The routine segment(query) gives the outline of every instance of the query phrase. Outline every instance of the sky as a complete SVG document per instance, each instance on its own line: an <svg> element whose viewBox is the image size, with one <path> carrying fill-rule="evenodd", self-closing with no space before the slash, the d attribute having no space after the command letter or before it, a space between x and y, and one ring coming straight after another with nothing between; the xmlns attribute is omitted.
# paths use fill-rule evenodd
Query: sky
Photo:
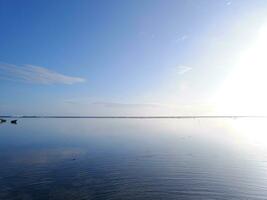
<svg viewBox="0 0 267 200"><path fill-rule="evenodd" d="M99 0L95 1L85 0L48 0L44 1L28 0L0 0L0 115L195 115L226 114L240 115L247 114L267 114L265 90L267 86L265 75L267 74L267 62L264 54L267 50L267 1L263 0L141 0Z"/></svg>

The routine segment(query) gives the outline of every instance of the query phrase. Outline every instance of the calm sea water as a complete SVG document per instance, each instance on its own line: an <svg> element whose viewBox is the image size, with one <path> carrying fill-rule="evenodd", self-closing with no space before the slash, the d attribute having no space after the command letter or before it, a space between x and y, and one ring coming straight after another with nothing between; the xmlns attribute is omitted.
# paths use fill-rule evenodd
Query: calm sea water
<svg viewBox="0 0 267 200"><path fill-rule="evenodd" d="M73 199L77 200L96 199L154 199L193 199L197 200L244 199L267 200L267 119L136 119L20 119L17 125L6 124L0 124L0 200L7 200L63 200Z"/></svg>

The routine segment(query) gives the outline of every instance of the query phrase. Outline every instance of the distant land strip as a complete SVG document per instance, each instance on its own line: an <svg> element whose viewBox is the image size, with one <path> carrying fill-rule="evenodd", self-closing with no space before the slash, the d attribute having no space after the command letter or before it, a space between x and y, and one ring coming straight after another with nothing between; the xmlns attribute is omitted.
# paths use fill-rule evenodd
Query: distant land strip
<svg viewBox="0 0 267 200"><path fill-rule="evenodd" d="M24 115L26 116L6 115L8 116L0 116L0 118L32 118L30 119L37 118L52 118L58 119L56 118L63 119L187 119L206 118L267 118L267 116L259 115L202 115L182 116L29 116Z"/></svg>

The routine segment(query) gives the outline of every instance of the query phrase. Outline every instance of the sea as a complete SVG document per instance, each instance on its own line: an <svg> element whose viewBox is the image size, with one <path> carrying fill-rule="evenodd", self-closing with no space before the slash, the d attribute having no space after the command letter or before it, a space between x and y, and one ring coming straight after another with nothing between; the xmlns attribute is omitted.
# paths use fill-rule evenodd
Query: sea
<svg viewBox="0 0 267 200"><path fill-rule="evenodd" d="M5 123L0 123L0 200L7 200L151 200L267 200L267 119L251 118L240 119L236 118L186 119L138 119L115 119L71 119L53 119L37 118L35 119L19 119L17 124Z"/></svg>

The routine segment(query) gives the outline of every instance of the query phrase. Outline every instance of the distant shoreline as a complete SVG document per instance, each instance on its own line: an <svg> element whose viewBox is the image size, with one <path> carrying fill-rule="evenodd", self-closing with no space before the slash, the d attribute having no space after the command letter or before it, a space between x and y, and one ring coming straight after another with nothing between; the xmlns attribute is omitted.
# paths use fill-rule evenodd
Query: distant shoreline
<svg viewBox="0 0 267 200"><path fill-rule="evenodd" d="M267 116L257 115L212 115L206 115L186 116L25 116L14 116L8 115L6 116L0 116L0 118L50 118L69 119L186 119L205 118L267 118Z"/></svg>

